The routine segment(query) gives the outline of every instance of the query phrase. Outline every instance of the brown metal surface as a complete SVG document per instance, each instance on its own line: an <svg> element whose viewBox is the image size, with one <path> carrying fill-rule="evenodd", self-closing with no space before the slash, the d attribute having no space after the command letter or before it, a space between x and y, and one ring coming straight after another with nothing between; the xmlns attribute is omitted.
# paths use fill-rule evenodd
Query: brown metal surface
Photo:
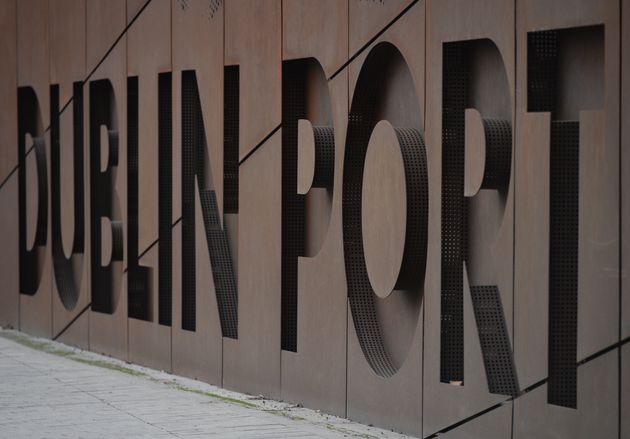
<svg viewBox="0 0 630 439"><path fill-rule="evenodd" d="M88 348L88 313L79 316L90 302L90 286L88 274L89 234L89 212L86 208L85 197L82 203L84 218L84 240L83 253L74 253L74 234L76 225L74 172L76 164L74 154L75 134L73 130L74 124L74 112L86 107L87 99L84 93L82 102L72 102L59 116L59 129L60 209L62 248L65 256L72 256L73 276L75 280L73 291L76 295L76 302L68 308L64 304L59 288L62 281L62 273L56 274L53 265L52 290L53 336L59 336L60 341L84 348ZM75 83L82 81L86 76L86 26L85 19L86 7L84 2L73 0L59 1L49 5L50 65L50 84L59 84L59 94L58 105L60 111L73 97ZM84 123L82 132L83 150L83 170L87 168L86 153L87 130ZM83 178L84 185L88 180L87 175L84 171ZM64 331L68 324L78 317L76 321Z"/></svg>
<svg viewBox="0 0 630 439"><path fill-rule="evenodd" d="M463 355L444 355L448 334L440 323L445 319L444 294L451 276L437 265L427 273L427 285L424 347L423 434L432 434L506 398L489 392L490 383L484 368L484 356L478 335L481 330L476 323L471 285L497 285L509 336L512 331L512 221L513 185L509 184L506 192L483 190L467 200L469 214L464 216L463 232L468 248L465 262L459 268L463 274L461 289L459 324L463 325L463 339L453 341ZM435 224L441 224L443 246L445 229L458 227L456 218L445 216L444 187L440 182L445 180L443 160L452 145L445 145L444 116L447 110L443 98L450 88L459 87L458 83L445 83L443 79L452 77L444 43L474 41L464 48L470 66L462 78L467 89L465 108L474 108L485 118L500 118L513 124L515 75L514 68L514 4L491 0L473 3L455 0L440 2L429 2L427 6L427 60L427 97L426 124L430 174L434 174L431 192L430 214ZM455 430L464 436L470 428L482 428L492 432L491 438L509 436L511 412L505 409L501 414L476 420L477 427L467 424ZM440 246L438 225L430 235L429 263L439 264L444 255L453 251ZM443 383L445 370L462 368L464 373ZM457 196L463 199L465 192L463 179ZM463 130L464 149L470 146ZM460 168L460 177L464 177L465 169ZM463 122L467 122L463 114L459 114Z"/></svg>
<svg viewBox="0 0 630 439"><path fill-rule="evenodd" d="M376 125L371 135L365 159L363 177L361 218L362 222L363 240L367 271L371 285L376 295L382 299L386 298L393 292L399 277L405 243L407 208L406 198L414 195L406 193L405 182L405 173L403 156L398 146L398 141L395 130L389 122L383 120Z"/></svg>
<svg viewBox="0 0 630 439"><path fill-rule="evenodd" d="M0 182L0 195L3 199L2 206L13 207L3 209L2 219L5 223L0 229L3 248L18 249L18 214L15 208L18 203L18 175L14 170L17 163L17 134L18 128L17 103L17 1L5 1L0 6L0 27L3 31L3 37L0 43L0 57L3 61L0 65L0 101L3 109L0 113ZM4 293L0 295L0 325L8 325L17 328L19 324L19 280L16 274L19 270L16 252L6 250L0 257L1 276L9 283Z"/></svg>
<svg viewBox="0 0 630 439"><path fill-rule="evenodd" d="M0 115L0 132L2 132L2 146L0 146L0 184L6 179L17 163L16 135L17 131L17 113L13 109L17 107L17 0L3 2L0 8L0 27L3 31L3 37L0 44L0 58L4 61L0 67L0 76L3 80L0 84L0 100L6 107L6 111L2 111Z"/></svg>
<svg viewBox="0 0 630 439"><path fill-rule="evenodd" d="M621 264L622 309L621 322L622 331L620 335L622 339L630 336L630 283L625 278L626 273L630 272L630 192L630 138L630 82L628 78L630 74L630 2L623 0L622 5L623 18L622 23L622 47L621 100L621 188L621 243L622 247Z"/></svg>
<svg viewBox="0 0 630 439"><path fill-rule="evenodd" d="M384 344L390 352L390 358L398 369L394 375L387 378L377 375L368 362L357 337L355 317L348 309L348 319L347 414L349 418L365 422L371 422L418 435L422 432L422 351L424 294L432 268L428 260L424 284L410 292L396 291L385 300L376 302L378 319ZM382 113L379 117L387 120L395 126L415 129L423 133L425 113L424 67L425 57L424 49L425 28L425 4L419 1L406 14L360 54L349 66L349 99L352 103L359 74L368 54L379 42L391 43L401 54L395 56L395 63L390 69L386 78L389 89L380 105ZM429 248L438 223L432 222L430 208L428 226ZM435 183L429 167L428 184L430 189ZM350 27L361 26L350 14ZM430 164L431 146L426 146ZM416 268L421 275L426 268L420 266ZM378 79L372 86L378 89L379 85ZM372 14L378 14L378 9L373 9Z"/></svg>
<svg viewBox="0 0 630 439"><path fill-rule="evenodd" d="M391 1L369 0L348 0L348 8L350 21L349 34L349 54L353 55L364 46L409 5L413 3L413 0L397 0Z"/></svg>
<svg viewBox="0 0 630 439"><path fill-rule="evenodd" d="M630 81L628 77L630 73L630 1L622 0L621 5L622 12L621 35L621 135L621 244L622 248L620 268L621 286L621 331L620 336L622 340L630 336L630 282L625 278L630 271L630 189L630 129ZM630 346L626 345L621 348L620 356L621 380L619 389L621 396L619 411L621 417L619 434L621 438L630 436L630 417L622 415L630 410Z"/></svg>
<svg viewBox="0 0 630 439"><path fill-rule="evenodd" d="M280 132L274 135L240 166L238 234L238 339L224 338L223 363L223 385L228 388L275 398L280 398L280 254L281 180L281 151Z"/></svg>
<svg viewBox="0 0 630 439"><path fill-rule="evenodd" d="M6 0L0 6L0 324L251 394L259 394L422 437L473 438L624 438L630 435L630 289L630 84L630 2L626 0L215 0L206 2L179 0Z"/></svg>
<svg viewBox="0 0 630 439"><path fill-rule="evenodd" d="M626 413L630 406L630 346L626 345L621 350L621 360L622 370L620 387L621 397L621 405L619 413L621 414ZM619 433L622 438L627 437L630 433L630 418L626 416L621 416L620 428L621 428Z"/></svg>
<svg viewBox="0 0 630 439"><path fill-rule="evenodd" d="M19 272L19 261L14 252L7 251L0 253L0 263L1 275L4 280L3 292L0 296L0 324L4 327L8 327L19 328L19 305L20 301L19 286L19 277L15 274ZM13 208L4 210L0 218L0 245L5 246L2 248L18 248L18 218L17 209ZM17 206L18 202L18 180L17 173L14 173L7 181L0 190L0 200L3 206Z"/></svg>
<svg viewBox="0 0 630 439"><path fill-rule="evenodd" d="M113 185L113 202L116 206L114 210L115 220L123 221L123 236L126 236L126 187L126 166L127 138L126 134L127 116L127 98L126 34L111 48L126 25L126 1L95 0L88 3L86 12L87 20L87 72L94 70L89 81L104 79L111 81L115 102L114 121L118 134L118 168ZM118 358L127 359L128 351L127 342L128 338L127 311L127 277L123 275L123 268L127 266L127 255L125 242L122 261L112 262L113 280L112 284L113 306L113 313L109 314L90 310L89 321L89 345L91 350L108 354ZM92 204L100 200L91 199L87 204L88 211L92 211ZM91 161L91 148L87 148L87 163ZM103 246L112 245L105 234ZM86 120L89 121L89 103L86 107ZM101 61L102 55L112 48L107 57ZM102 145L102 149L108 150L111 145ZM89 102L89 86L86 85L88 97Z"/></svg>
<svg viewBox="0 0 630 439"><path fill-rule="evenodd" d="M219 212L223 212L223 145L223 88L224 6L212 16L201 2L172 2L172 38L173 100L172 211L172 223L178 221L182 215L182 121L181 117L182 99L182 70L195 70L206 136L206 146L212 177L211 186L216 193ZM195 189L196 209L195 213L196 253L196 327L194 332L182 328L182 244L181 223L173 228L172 327L172 372L197 378L218 385L222 384L223 344L216 297L207 245L204 239L203 221L199 200L198 189Z"/></svg>
<svg viewBox="0 0 630 439"><path fill-rule="evenodd" d="M224 65L240 65L240 127L248 127L240 132L239 160L243 160L269 133L279 125L281 116L281 72L279 65L282 55L282 2L278 0L262 0L254 2L247 0L232 0L225 3L225 50Z"/></svg>
<svg viewBox="0 0 630 439"><path fill-rule="evenodd" d="M44 138L45 146L46 167L50 175L50 136L44 132L50 122L49 109L49 73L48 2L25 1L17 4L17 13L18 87L32 87L38 99L41 118L36 136ZM20 294L20 329L37 335L52 337L51 282L51 266L50 247L38 247L43 259L40 267L41 279L38 290L31 296ZM35 164L35 154L31 154L26 158L27 166L26 175L27 185L27 247L32 244L35 226L34 219L40 213L35 200L38 195L36 187L38 180L33 173L28 173L29 163ZM46 236L50 238L49 216L46 220L47 230ZM49 197L47 193L44 198L48 203ZM27 140L26 149L31 146Z"/></svg>
<svg viewBox="0 0 630 439"><path fill-rule="evenodd" d="M321 76L330 77L347 58L347 3L335 1L313 2L305 1L283 2L283 60L311 58L312 75L307 78L306 94L308 123L314 126L331 125L334 132L334 172L332 185L326 188L312 188L306 193L305 224L306 257L297 257L297 319L296 352L282 351L282 398L311 406L319 406L333 414L346 415L346 312L347 306L341 220L341 186L343 167L342 158L344 150L348 108L347 75L346 71L326 83L321 83Z"/></svg>
<svg viewBox="0 0 630 439"><path fill-rule="evenodd" d="M578 368L578 410L568 410L563 407L554 406L547 403L547 384L539 387L516 400L514 404L514 437L519 439L533 437L573 437L586 438L594 436L618 438L618 409L617 405L618 385L618 353L614 351Z"/></svg>
<svg viewBox="0 0 630 439"><path fill-rule="evenodd" d="M525 388L542 379L554 376L554 370L549 367L549 331L562 314L551 318L551 272L550 229L553 219L549 217L554 195L548 187L555 177L546 170L553 169L550 127L554 119L579 120L579 214L577 283L577 344L574 348L573 361L578 361L616 342L618 335L619 278L611 274L619 263L619 177L618 173L619 141L619 45L618 2L566 1L553 3L532 0L518 3L517 16L517 103L516 184L517 188L515 274L515 359L521 388ZM548 403L553 395L547 384L518 399L514 408L514 437L553 435L583 437L598 435L614 437L618 434L613 419L618 410L617 392L617 352L612 352L576 368L577 409L571 410ZM528 55L528 31L591 26L604 24L605 37L594 28L582 28L582 33L568 31L558 45L561 56L557 69L557 113L534 112L536 103L532 95L528 98L528 68L531 76L534 62Z"/></svg>
<svg viewBox="0 0 630 439"><path fill-rule="evenodd" d="M128 249L135 244L138 255L144 255L136 260L141 269L148 266L148 279L140 288L139 294L143 295L141 307L145 318L129 318L128 353L130 361L164 370L171 370L171 327L159 323L159 304L160 282L158 261L160 244L153 245L158 240L160 195L159 174L160 169L158 111L159 100L158 74L171 71L171 3L167 0L160 0L151 2L137 19L127 33L127 77L138 76L138 87L137 194L137 234L128 234L130 240L132 236L137 236L137 243L130 243ZM127 2L127 22L129 23L146 2L141 0ZM129 260L130 271L134 262Z"/></svg>
<svg viewBox="0 0 630 439"><path fill-rule="evenodd" d="M481 190L483 182L486 158L486 137L481 113L476 108L468 108L465 113L465 151L464 192L465 197L473 197Z"/></svg>

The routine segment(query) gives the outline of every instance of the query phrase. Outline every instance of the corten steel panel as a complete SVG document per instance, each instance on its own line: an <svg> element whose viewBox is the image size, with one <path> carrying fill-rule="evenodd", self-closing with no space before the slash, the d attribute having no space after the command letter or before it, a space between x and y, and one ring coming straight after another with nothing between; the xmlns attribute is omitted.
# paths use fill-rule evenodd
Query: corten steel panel
<svg viewBox="0 0 630 439"><path fill-rule="evenodd" d="M622 73L621 78L622 96L621 107L622 115L621 164L622 168L621 175L622 219L621 223L622 245L621 269L622 299L622 329L621 338L630 337L630 281L626 278L630 272L630 149L630 79L628 79L630 75L630 4L629 0L623 0L622 5L623 18L622 27Z"/></svg>
<svg viewBox="0 0 630 439"><path fill-rule="evenodd" d="M17 252L18 246L18 178L17 173L13 173L7 180L0 190L0 205L3 213L0 217L0 247L5 250L0 254L0 275L3 280L3 288L0 297L0 326L18 328L19 306L19 272Z"/></svg>
<svg viewBox="0 0 630 439"><path fill-rule="evenodd" d="M427 275L424 352L423 403L423 432L425 436L442 430L508 397L490 393L490 374L486 370L471 285L491 285L499 291L497 309L505 329L503 341L511 344L512 312L513 178L509 177L500 190L481 190L473 197L464 199L464 149L460 151L461 166L455 171L444 167L453 165L444 158L455 154L453 145L446 143L444 119L447 111L446 94L458 87L464 87L457 99L463 99L458 129L469 128L464 122L464 108L472 108L485 119L497 119L512 127L514 123L515 56L514 51L514 4L500 0L485 0L473 2L459 0L427 1L427 92L426 126L430 173L434 174L430 187L430 218L436 226L430 234L429 259L433 265ZM474 424L464 424L458 427L456 437L472 436L480 429L488 431L488 437L504 438L510 436L511 410L504 410L500 413L477 419ZM459 338L451 340L443 323L447 309L444 304L446 291L459 277L458 317L461 330ZM458 178L445 172L458 175L462 182L455 192L456 203L465 203L467 212L461 226L457 219L446 210L444 197L448 195L444 188L446 178ZM454 249L446 249L445 234L454 228L459 231L467 256L456 260L451 271L444 270L444 256ZM451 82L455 72L445 52L451 47L451 43L466 55L467 62L463 70L462 84ZM467 144L475 139L464 137L458 147L466 149L475 146ZM462 371L450 377L443 376L445 371ZM513 142L509 141L503 148L513 148ZM509 364L503 364L511 378ZM503 172L512 168L508 161ZM452 348L459 349L459 355L454 354Z"/></svg>
<svg viewBox="0 0 630 439"><path fill-rule="evenodd" d="M425 264L420 263L412 269L425 283L412 287L407 291L394 290L386 299L374 298L379 331L391 361L397 369L394 375L389 377L377 374L370 364L373 354L365 354L361 346L357 329L357 316L353 315L352 306L348 306L347 403L347 416L352 419L414 434L421 435L422 421L422 353L424 292L426 291ZM386 82L387 93L378 105L376 119L385 119L395 127L416 130L424 137L425 100L424 89L424 66L425 4L419 1L401 18L371 45L364 50L348 67L350 105L364 93L380 89L382 81ZM377 50L391 58L385 76L370 80L364 91L357 91L359 76L369 56L374 56ZM435 223L428 217L428 243L440 223ZM426 215L428 206L424 204L413 214L418 220ZM411 194L407 194L407 209L422 201ZM348 160L349 142L355 142L346 136L344 157L338 158L344 161ZM429 192L434 183L429 167L428 182ZM379 75L380 68L372 62L373 74ZM357 20L350 14L350 29L359 24L352 24ZM383 212L379 215L401 215L401 212ZM368 175L364 175L363 184L372 184ZM426 274L430 274L431 262L426 262ZM412 232L408 221L406 231L413 236L417 231ZM348 170L344 163L344 184ZM402 199L406 192L399 192L396 196ZM370 104L363 111L373 111ZM426 244L421 244L420 252L426 249ZM426 155L430 157L430 148L426 148ZM414 149L419 154L419 146L415 144ZM395 143L389 147L402 148ZM344 225L344 235L349 229ZM378 14L378 8L370 13ZM379 276L384 273L367 274ZM414 239L422 238L419 233Z"/></svg>
<svg viewBox="0 0 630 439"><path fill-rule="evenodd" d="M84 80L86 75L86 3L78 0L62 0L49 3L50 66L50 84L60 84L60 110L73 96L72 83ZM62 114L71 113L71 107L67 107ZM73 136L69 136L70 141Z"/></svg>
<svg viewBox="0 0 630 439"><path fill-rule="evenodd" d="M225 387L253 394L260 394L274 398L280 398L280 373L281 325L280 320L281 294L281 133L277 132L240 166L239 198L238 283L238 339L224 338L223 383Z"/></svg>
<svg viewBox="0 0 630 439"><path fill-rule="evenodd" d="M171 2L167 0L153 0L142 12L127 32L127 76L132 77L138 76L137 153L137 235L137 243L132 243L140 256L158 239L159 219L158 208L161 200L165 200L168 194L160 194L159 173L160 168L159 155L159 116L158 73L171 72ZM148 276L143 307L148 307L146 320L129 317L129 360L164 370L171 370L171 326L159 324L159 282L158 251L159 241L149 252L138 260L138 264L148 268ZM127 1L127 22L131 20L145 4L145 0Z"/></svg>
<svg viewBox="0 0 630 439"><path fill-rule="evenodd" d="M38 99L41 118L40 128L42 131L36 136L44 136L45 144L46 167L49 176L50 170L50 138L48 134L43 132L48 126L50 120L49 113L49 71L48 2L26 1L19 1L17 9L17 25L18 71L18 86L22 87L27 86L33 88ZM47 238L45 247L40 247L43 254L41 281L35 294L31 296L20 294L20 329L31 334L48 337L52 336L51 286L50 225L49 214L46 220ZM29 161L34 164L35 154L27 154L27 178L27 200L37 197L35 187L37 180L33 174L28 173ZM30 205L27 201L27 247L29 247L31 232L31 221L36 213L37 209L29 210ZM50 196L46 194L46 200L49 204ZM27 141L26 152L31 147ZM15 257L19 249L15 248Z"/></svg>
<svg viewBox="0 0 630 439"><path fill-rule="evenodd" d="M223 179L218 177L223 175L223 95L224 7L220 5L217 11L210 15L209 10L203 2L192 2L176 1L172 7L172 52L173 88L173 223L181 217L181 202L179 198L181 194L181 121L179 116L181 103L181 83L179 79L182 70L195 70L203 114L203 118L207 139L207 147L214 187L220 212L223 213Z"/></svg>
<svg viewBox="0 0 630 439"><path fill-rule="evenodd" d="M343 72L330 81L325 82L345 60L347 55L347 3L340 1L313 2L305 1L283 2L283 60L312 58L322 66L317 68L321 82L311 79L306 94L309 102L307 112L313 126L332 126L334 130L335 154L332 188L316 188L310 193L324 200L313 200L312 208L306 211L306 228L311 235L316 235L313 257L298 258L297 327L297 352L282 351L282 399L295 402L341 416L345 415L346 401L346 318L347 307L341 216L341 187L348 107L347 86L347 71Z"/></svg>
<svg viewBox="0 0 630 439"><path fill-rule="evenodd" d="M123 222L123 261L112 261L113 312L109 314L90 310L89 321L89 344L91 350L108 354L121 359L127 359L127 336L128 332L127 315L127 277L123 275L123 267L127 266L126 232L127 216L127 176L127 98L126 36L122 36L112 48L112 45L126 26L126 1L92 0L87 3L87 71L90 72L98 65L90 77L90 81L105 79L110 80L113 91L115 106L113 124L118 133L118 163L113 181L112 198L114 220ZM89 81L84 88L87 94L86 119L89 130ZM106 232L102 237L102 245L104 249L111 247L111 238ZM91 158L91 150L88 146L86 156L89 164ZM87 207L89 213L92 208L91 204L97 200L89 200ZM103 55L111 48L108 56L99 64ZM101 150L108 151L108 147L101 145ZM102 220L106 225L108 221Z"/></svg>
<svg viewBox="0 0 630 439"><path fill-rule="evenodd" d="M366 268L370 284L376 296L384 299L390 296L396 286L404 258L405 236L414 232L406 230L407 214L407 199L414 196L406 187L405 162L403 152L391 147L399 142L396 130L388 120L381 120L375 126L370 136L369 143L364 162L361 198L361 217L362 237Z"/></svg>
<svg viewBox="0 0 630 439"><path fill-rule="evenodd" d="M619 396L618 379L618 353L616 349L578 367L578 381L577 400L578 410L564 408L547 404L547 383L525 394L514 401L514 417L513 438L522 439L535 437L543 439L548 438L568 437L573 438L618 438L618 415L617 400Z"/></svg>
<svg viewBox="0 0 630 439"><path fill-rule="evenodd" d="M141 253L158 237L158 164L158 117L156 109L158 108L158 73L171 72L171 34L170 29L171 5L168 0L153 0L142 12L127 32L127 76L138 76L139 96L138 128L139 134L138 144L139 160L138 178L139 182L138 217L139 231L138 248ZM128 1L127 10L127 21L131 20L147 0Z"/></svg>
<svg viewBox="0 0 630 439"><path fill-rule="evenodd" d="M52 289L53 337L59 337L60 341L85 348L88 346L88 313L84 312L90 301L88 272L89 256L89 213L85 207L88 164L86 160L87 131L84 119L84 111L87 100L84 93L80 102L72 102L75 84L82 81L86 75L86 40L85 3L78 0L65 0L49 4L50 66L50 84L58 84L59 134L59 205L61 229L61 248L65 257L72 256L69 261L60 260L58 264L70 265L74 281L71 287L64 276L64 267L53 268ZM74 148L76 141L83 142L83 153L81 163L83 170L82 194L84 198L80 204L83 211L83 242L82 253L74 252L74 235L78 216L75 210L75 186L74 179L76 168ZM83 129L79 140L75 140L74 125L75 111L79 111ZM55 213L52 206L53 196L52 173L51 175L51 229ZM70 300L64 305L61 294L68 294ZM50 243L52 251L53 239L52 235ZM67 102L71 103L62 111ZM51 156L51 168L53 164ZM68 326L76 318L75 322Z"/></svg>
<svg viewBox="0 0 630 439"><path fill-rule="evenodd" d="M622 415L627 414L630 409L630 345L626 344L621 349L621 385L620 389L621 393L621 401L620 414L622 414L621 418L620 435L621 438L626 438L630 436L630 417Z"/></svg>
<svg viewBox="0 0 630 439"><path fill-rule="evenodd" d="M3 110L0 114L0 165L0 183L1 185L17 165L17 121L17 8L15 0L3 2L0 6L0 24L3 34L0 44L0 57L3 61L0 67L0 76L3 80L0 84L0 100L3 104Z"/></svg>
<svg viewBox="0 0 630 439"><path fill-rule="evenodd" d="M413 0L396 0L392 1L370 0L348 0L349 14L349 56L352 56L380 32L406 8L415 1Z"/></svg>
<svg viewBox="0 0 630 439"><path fill-rule="evenodd" d="M173 110L172 155L172 222L180 221L182 213L182 70L194 70L196 78L206 137L206 148L211 172L206 171L216 195L220 214L223 219L223 44L224 25L223 21L224 11L222 6L210 16L207 6L200 2L173 2L171 11L172 17ZM222 335L215 290L205 233L198 188L195 183L195 218L196 324L195 331L183 330L182 311L182 230L181 223L173 227L172 290L172 372L201 379L219 386L222 382Z"/></svg>
<svg viewBox="0 0 630 439"><path fill-rule="evenodd" d="M316 58L322 66L328 78L346 61L348 54L348 2L344 0L325 0L314 3L307 0L296 0L298 1L283 2L282 19L282 43L282 60L311 57Z"/></svg>
<svg viewBox="0 0 630 439"><path fill-rule="evenodd" d="M527 176L528 186L522 197L519 195L516 210L515 230L516 240L528 244L515 248L515 287L517 294L525 282L528 293L526 300L514 299L519 308L515 320L516 331L515 338L515 360L521 387L526 387L547 376L548 316L548 269L549 215L543 214L549 210L549 170L550 118L549 114L533 114L517 125L517 135L522 134L529 139L527 148L519 148L515 153L515 161L519 162L514 174L517 184ZM536 324L530 325L525 318L519 326L521 314L535 320ZM520 326L524 332L522 341L518 330ZM535 230L533 235L528 229ZM525 351L528 355L519 355Z"/></svg>
<svg viewBox="0 0 630 439"><path fill-rule="evenodd" d="M276 133L264 142L260 152L255 152L240 166L238 235L238 339L224 339L224 366L223 383L227 387L274 397L280 397L280 229L281 201L280 134ZM240 74L239 83L239 160L243 159L281 123L281 1L267 0L254 3L237 0L225 4L225 65L238 65ZM253 170L262 159L261 169Z"/></svg>
<svg viewBox="0 0 630 439"><path fill-rule="evenodd" d="M490 412L475 418L440 435L439 438L450 439L472 439L497 437L497 431L503 432L508 431L508 436L498 436L502 438L508 438L511 430L512 408L512 404L506 404Z"/></svg>
<svg viewBox="0 0 630 439"><path fill-rule="evenodd" d="M618 392L616 352L598 358L574 369L573 364L616 342L619 336L619 165L619 1L568 0L551 3L536 0L517 3L517 92L515 246L514 354L521 390L551 375L568 382L565 393L556 392L547 384L516 400L514 414L514 437L553 437L561 433L573 437L612 437L617 434ZM573 195L577 201L574 232L575 250L566 250L557 263L571 267L577 311L552 305L550 284L557 278L558 266L551 263L558 258L558 247L551 244L561 235L557 233L558 215L550 218L551 206L557 205L558 194L550 193L551 185L560 178L550 172L559 162L566 166L575 162L575 171L580 180L574 182ZM537 58L527 59L536 49L533 31L545 31L568 28L557 39L558 63L552 79L558 90L543 96L558 105L552 114L535 99ZM574 151L554 160L552 127L560 127L558 120L573 120L574 138L579 141L579 155ZM550 354L550 329L559 322L572 318L577 341L567 340ZM550 362L565 351L566 368L549 367ZM578 407L572 408L549 404L560 397ZM577 259L572 268L568 261Z"/></svg>
<svg viewBox="0 0 630 439"><path fill-rule="evenodd" d="M172 345L172 372L202 380L217 385L222 385L222 336L214 285L211 274L211 268L206 244L203 238L203 220L199 204L197 202L196 213L196 236L202 239L196 239L195 245L196 261L196 331L190 331L182 328L182 228L180 223L173 227L173 268ZM195 195L198 201L198 191L195 187Z"/></svg>
<svg viewBox="0 0 630 439"><path fill-rule="evenodd" d="M281 2L277 0L261 0L254 2L247 0L233 0L225 3L225 65L240 65L240 136L239 159L241 160L272 131L281 123L281 73L282 39L281 35L282 27Z"/></svg>
<svg viewBox="0 0 630 439"><path fill-rule="evenodd" d="M129 337L128 342L128 359L132 362L167 371L171 371L171 329L169 326L157 324L157 298L156 296L149 301L153 309L154 321L146 321L129 317L128 324ZM158 247L154 246L141 258L141 262L145 265L150 267L158 267ZM158 279L157 272L157 268L151 268L149 271L149 286L152 291L157 291L157 285Z"/></svg>
<svg viewBox="0 0 630 439"><path fill-rule="evenodd" d="M8 223L1 229L4 250L0 264L2 271L1 275L9 284L0 296L0 325L18 327L19 280L18 271L18 216L17 155L17 133L18 129L17 112L17 9L15 1L5 1L0 6L0 26L3 30L3 37L0 43L0 57L3 61L0 67L0 77L3 78L0 84L0 101L3 107L0 116L0 195L3 199L2 203L4 215L3 220Z"/></svg>
<svg viewBox="0 0 630 439"><path fill-rule="evenodd" d="M104 58L107 53L125 29L126 25L126 1L122 0L116 0L112 1L104 0L87 0L86 5L87 9L86 13L87 25L87 43L88 45L86 63L86 67L88 74L92 72ZM89 26L93 23L100 23L100 33L95 33ZM123 40L119 41L117 45L125 45L124 36Z"/></svg>

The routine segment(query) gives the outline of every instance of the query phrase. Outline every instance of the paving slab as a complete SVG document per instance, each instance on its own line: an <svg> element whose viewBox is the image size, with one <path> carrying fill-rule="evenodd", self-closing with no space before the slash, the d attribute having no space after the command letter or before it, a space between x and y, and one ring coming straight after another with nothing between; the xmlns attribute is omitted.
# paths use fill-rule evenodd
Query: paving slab
<svg viewBox="0 0 630 439"><path fill-rule="evenodd" d="M290 404L229 391L197 381L127 363L105 356L67 346L60 343L34 337L12 330L0 329L0 439L41 438L194 438L210 437L223 438L383 438L387 437L403 439L407 436L361 424Z"/></svg>

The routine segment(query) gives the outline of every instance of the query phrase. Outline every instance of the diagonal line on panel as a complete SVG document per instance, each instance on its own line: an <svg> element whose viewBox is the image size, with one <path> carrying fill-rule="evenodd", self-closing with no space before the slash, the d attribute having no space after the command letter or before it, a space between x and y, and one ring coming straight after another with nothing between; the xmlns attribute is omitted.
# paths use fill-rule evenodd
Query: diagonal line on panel
<svg viewBox="0 0 630 439"><path fill-rule="evenodd" d="M498 408L523 396L548 382L548 378L545 378L537 382L520 391L516 396L508 398L500 402L463 419L440 430L424 438L425 439L432 439L453 430ZM630 337L627 337L592 354L576 363L578 367L586 364L612 351L621 347L630 342Z"/></svg>
<svg viewBox="0 0 630 439"><path fill-rule="evenodd" d="M84 85L101 65L113 50L134 23L146 8L150 4L152 0L147 0L143 6L140 9L134 16L114 42L105 54L93 69L92 69L83 82Z"/></svg>
<svg viewBox="0 0 630 439"><path fill-rule="evenodd" d="M87 311L91 306L91 301L57 334L52 338L53 341L57 340L64 333L77 321L79 317ZM152 243L137 257L138 261L142 257L153 247L159 242L159 238ZM171 226L171 228L175 227L181 220L181 217L175 221ZM125 268L123 272L124 273L128 272L128 268Z"/></svg>
<svg viewBox="0 0 630 439"><path fill-rule="evenodd" d="M83 86L88 82L90 78L107 57L114 49L140 15L146 8L152 0L147 0L145 3L126 26L124 29L97 64L82 81ZM8 175L4 178L0 184L0 190L15 172L18 168L20 166L16 164L11 170ZM73 98L70 98L63 106L59 112L59 115L63 114L64 112L72 102ZM27 157L33 149L33 146L25 153L25 157ZM49 131L50 127L49 125L45 130L45 132Z"/></svg>
<svg viewBox="0 0 630 439"><path fill-rule="evenodd" d="M405 7L398 15L387 24L356 52L338 69L326 80L330 81L333 79L352 63L355 59L394 24L421 0L413 0L410 4ZM282 124L279 124L269 133L239 162L239 166L242 164L268 140L277 131L281 128Z"/></svg>
<svg viewBox="0 0 630 439"><path fill-rule="evenodd" d="M414 6L421 0L413 0L410 4L405 7L399 14L388 23L357 51L340 67L327 79L328 81L332 80L346 68L365 50L377 39L410 10ZM239 162L239 166L241 165L268 140L274 133L280 129L282 124L279 124L260 142Z"/></svg>
<svg viewBox="0 0 630 439"><path fill-rule="evenodd" d="M279 124L270 132L255 146L249 151L243 159L239 161L239 166L241 165L250 157L264 144L281 128L282 124Z"/></svg>
<svg viewBox="0 0 630 439"><path fill-rule="evenodd" d="M79 317L85 313L91 306L91 301L64 327L61 331L52 338L53 341L56 341L64 332L77 321Z"/></svg>
<svg viewBox="0 0 630 439"><path fill-rule="evenodd" d="M5 178L0 184L0 188L1 190L4 185L18 169L20 165L15 165L9 173ZM24 156L27 157L34 148L33 144L26 152ZM49 128L48 126L45 131L45 132L49 131L50 126ZM70 103L69 101L68 104Z"/></svg>
<svg viewBox="0 0 630 439"><path fill-rule="evenodd" d="M138 261L150 251L155 245L159 243L161 237L158 236L145 250L140 253L136 259L136 261ZM174 223L172 223L170 228L173 229L176 225L180 223L182 219L181 215ZM128 267L127 267L123 269L123 274L128 272Z"/></svg>
<svg viewBox="0 0 630 439"><path fill-rule="evenodd" d="M90 78L107 57L113 50L134 23L152 0L147 0L137 13L134 16L98 63L82 81L83 86L88 82ZM56 335L52 339L57 340L70 327L77 321L79 317L85 313L91 306L91 301ZM20 165L15 165L6 177L2 181L0 184L0 191L11 177L18 169ZM67 109L74 99L70 98L63 106L59 112L59 116ZM33 146L24 154L26 158L34 148ZM143 256L149 249L148 247L139 257ZM173 224L173 228L181 219L181 218ZM50 127L49 125L45 130L45 132L49 131ZM154 242L150 247L151 247L156 243Z"/></svg>
<svg viewBox="0 0 630 439"><path fill-rule="evenodd" d="M2 189L2 188L7 181L8 181L18 168L18 165L17 165L13 167L9 173L0 184L0 189ZM28 155L28 152L25 154Z"/></svg>
<svg viewBox="0 0 630 439"><path fill-rule="evenodd" d="M609 352L621 347L629 342L630 342L630 337L626 337L616 343L606 347L581 360L576 363L578 367L587 363L604 355Z"/></svg>
<svg viewBox="0 0 630 439"><path fill-rule="evenodd" d="M328 78L329 81L335 78L339 74L347 67L365 50L394 24L410 10L414 6L420 1L418 0L413 0L410 4L405 7L400 13L387 24L378 32L366 43L358 50L340 67Z"/></svg>

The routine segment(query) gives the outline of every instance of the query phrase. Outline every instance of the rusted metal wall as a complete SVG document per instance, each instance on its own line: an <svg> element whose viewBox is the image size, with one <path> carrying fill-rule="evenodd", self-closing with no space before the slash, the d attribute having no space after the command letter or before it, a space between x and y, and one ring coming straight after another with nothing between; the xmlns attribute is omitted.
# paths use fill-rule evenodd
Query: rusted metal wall
<svg viewBox="0 0 630 439"><path fill-rule="evenodd" d="M237 390L289 401L421 437L484 438L630 438L630 232L630 2L626 0L192 0L6 0L0 3L0 325Z"/></svg>

